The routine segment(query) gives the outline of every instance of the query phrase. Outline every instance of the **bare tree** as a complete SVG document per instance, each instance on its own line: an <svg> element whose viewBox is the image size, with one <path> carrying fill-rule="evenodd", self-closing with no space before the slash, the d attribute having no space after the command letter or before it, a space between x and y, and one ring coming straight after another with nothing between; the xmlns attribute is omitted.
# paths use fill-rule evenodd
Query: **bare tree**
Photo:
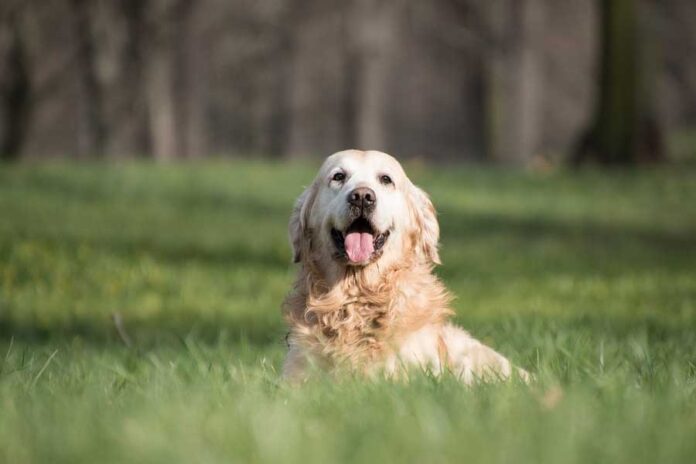
<svg viewBox="0 0 696 464"><path fill-rule="evenodd" d="M20 7L19 2L8 2L0 6L0 67L4 70L0 75L0 159L13 160L19 158L27 131L30 114L31 81L29 75L30 71L21 28Z"/></svg>
<svg viewBox="0 0 696 464"><path fill-rule="evenodd" d="M91 15L90 0L72 0L70 2L76 46L75 61L78 74L78 99L77 103L78 113L78 123L77 144L79 156L103 156L106 140L106 124L104 119L102 90L99 81L96 64L96 42L92 30L93 21Z"/></svg>
<svg viewBox="0 0 696 464"><path fill-rule="evenodd" d="M0 147L3 157L79 154L122 156L141 154L163 160L220 153L309 156L348 146L381 148L405 156L429 157L444 160L485 160L525 166L538 158L564 158L583 128L590 127L574 159L622 164L662 158L662 130L688 131L695 124L696 68L690 59L695 43L693 2L685 0L583 0L575 3L550 0L440 0L428 2L397 0L79 0L48 2L31 0L0 0ZM603 27L595 27L602 12Z"/></svg>
<svg viewBox="0 0 696 464"><path fill-rule="evenodd" d="M119 58L121 73L120 81L121 85L119 98L116 103L115 117L119 132L122 134L123 142L121 150L128 150L137 154L150 153L150 134L148 129L146 88L143 84L145 77L145 38L148 33L148 26L146 20L148 0L123 0L118 3L118 10L124 21L124 44Z"/></svg>
<svg viewBox="0 0 696 464"><path fill-rule="evenodd" d="M355 127L355 144L360 147L368 147L376 149L386 150L388 145L388 135L385 112L391 76L391 59L398 44L396 31L400 2L372 0L356 0L348 18L351 28L346 40L354 40L355 54L349 62L353 69L352 73L353 79L346 83L354 88L351 94L353 100L355 121L350 123Z"/></svg>
<svg viewBox="0 0 696 464"><path fill-rule="evenodd" d="M655 87L657 83L654 69L652 44L651 15L646 14L646 3L636 0L600 0L601 22L600 44L601 48L597 100L594 119L589 129L579 142L572 161L577 164L590 161L612 165L620 165L658 161L664 158L662 134L654 100L656 94Z"/></svg>
<svg viewBox="0 0 696 464"><path fill-rule="evenodd" d="M539 46L540 34L543 29L543 6L540 0L492 0L485 5L488 27L489 58L485 62L487 77L485 81L486 95L487 146L489 159L508 164L526 165L531 162L539 146L541 115L540 95L543 83L543 75L540 68L540 53Z"/></svg>
<svg viewBox="0 0 696 464"><path fill-rule="evenodd" d="M175 64L175 75L178 79L175 83L175 93L177 101L176 123L179 142L179 155L185 157L200 157L207 153L207 130L206 126L207 96L207 65L204 55L207 49L206 37L201 29L204 10L201 6L202 2L191 0L178 0L174 7L173 15L174 27L176 31L174 36Z"/></svg>
<svg viewBox="0 0 696 464"><path fill-rule="evenodd" d="M173 61L174 50L172 45L175 34L173 22L174 0L147 0L146 12L149 37L145 45L146 49L145 72L144 76L147 107L148 123L152 154L156 160L164 161L176 158L178 153L175 93L174 85L175 81Z"/></svg>

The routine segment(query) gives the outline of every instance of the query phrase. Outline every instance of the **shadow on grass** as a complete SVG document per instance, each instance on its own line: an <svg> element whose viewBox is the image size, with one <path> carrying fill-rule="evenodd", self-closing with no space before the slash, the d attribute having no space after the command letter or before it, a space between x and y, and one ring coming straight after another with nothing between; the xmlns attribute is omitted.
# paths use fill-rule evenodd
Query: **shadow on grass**
<svg viewBox="0 0 696 464"><path fill-rule="evenodd" d="M522 245L517 251L535 260L544 260L544 256L535 256L524 245L560 244L567 247L563 254L569 259L589 253L606 253L621 264L622 259L628 268L637 264L661 266L662 261L649 261L657 256L677 258L680 262L696 257L696 233L683 230L661 230L615 224L600 224L584 221L564 221L530 217L514 218L498 215L445 210L441 214L442 239L445 243L443 254L446 260L447 244L476 247L494 241L505 246ZM216 266L237 266L286 271L290 265L290 246L273 241L266 246L258 242L253 245L234 240L233 230L228 233L231 239L225 240L226 231L221 230L213 241L200 239L193 233L171 238L153 228L152 237L141 233L135 236L121 235L116 231L107 235L98 234L83 236L77 231L29 231L24 236L56 245L63 249L76 249L82 245L125 257L146 256L167 264L178 265L193 263ZM266 214L263 208L245 217L244 221L250 224ZM492 254L504 252L493 249ZM208 224L200 224L202 231ZM197 226L189 224L195 231ZM11 240L6 246L12 246Z"/></svg>
<svg viewBox="0 0 696 464"><path fill-rule="evenodd" d="M133 215L122 219L148 225L147 214L158 205L175 206L181 215L180 221L152 222L152 236L141 227L135 236L127 237L117 230L108 234L98 231L83 237L75 230L52 231L27 229L28 236L51 241L71 247L85 244L124 255L143 254L174 264L194 261L219 265L234 263L270 268L287 268L289 251L286 246L281 250L277 243L252 247L244 243L224 239L233 236L236 228L253 228L254 224L262 224L266 227L278 227L285 234L285 222L289 215L294 198L263 198L253 192L231 191L219 185L207 186L193 183L195 177L185 177L182 184L165 184L161 190L154 189L146 183L123 191L116 188L118 179L112 179L111 187L103 185L91 177L74 179L55 173L43 173L32 180L32 191L71 204L101 200L107 211L111 200L115 204L133 204ZM614 253L617 248L633 245L632 250L638 258L645 251L651 258L658 252L675 255L687 254L696 257L696 230L670 230L658 224L652 227L614 223L601 223L589 220L530 216L516 217L459 209L440 209L440 221L445 244L463 240L474 246L494 238L516 244L535 244L567 242L569 256L599 249ZM209 224L199 215L187 215L202 210L214 217L221 216L237 218L229 224ZM213 227L214 242L202 242L196 233ZM173 228L180 224L186 225L184 231L171 237L162 229ZM268 223L268 217L277 219L277 225ZM633 262L632 256L624 255L628 262ZM148 205L141 211L137 208Z"/></svg>
<svg viewBox="0 0 696 464"><path fill-rule="evenodd" d="M494 237L506 243L519 244L554 242L569 245L562 253L566 265L586 253L597 250L606 254L628 272L636 266L689 266L696 254L696 234L615 224L599 224L591 222L528 217L517 218L455 210L443 210L440 218L445 241L465 240L462 246L478 246ZM226 241L202 242L193 234L167 241L158 235L131 237L119 235L84 237L67 232L31 231L28 235L68 249L75 249L85 245L124 257L145 256L177 266L193 262L214 266L239 266L284 271L289 268L289 251L274 244L252 247L240 242ZM176 341L179 337L193 336L204 343L217 343L222 337L234 343L243 341L257 347L282 345L285 332L282 325L254 318L205 319L192 312L184 318L173 319L161 318L142 320L132 324L126 321L127 328L136 344L149 345ZM78 319L55 326L32 325L5 318L0 314L0 338L7 340L13 338L28 342L68 341L78 337L88 343L110 345L121 343L110 321ZM634 321L608 316L604 318L580 315L557 322L571 331L590 327L608 336L622 336L625 331L645 330L667 338L683 331L683 327L673 327L669 321L638 319ZM249 224L268 214L281 214L279 206L255 198L220 197L215 200L205 196L199 201L209 206L218 201L217 207L239 211ZM540 323L542 328L552 327L554 319L520 315L520 331ZM545 272L554 272L554 262L543 263L544 257L536 257L529 251L520 250L528 259L541 259ZM491 262L495 261L503 251L491 247ZM578 265L575 269L579 275L593 271ZM668 256L673 261L657 262L654 258L660 255ZM12 246L12 241L6 241L5 246Z"/></svg>
<svg viewBox="0 0 696 464"><path fill-rule="evenodd" d="M72 204L102 202L107 206L111 202L119 204L132 202L136 207L145 203L152 203L170 206L175 205L184 213L191 210L228 211L251 219L271 215L286 216L290 214L294 199L290 198L285 199L281 198L276 202L266 201L253 193L230 190L223 186L207 185L196 181L194 177L185 179L183 185L166 183L157 189L141 180L141 184L135 186L129 185L127 189L121 188L118 177L104 183L98 178L73 178L54 173L43 172L34 174L30 182L31 192Z"/></svg>
<svg viewBox="0 0 696 464"><path fill-rule="evenodd" d="M685 323L657 317L638 317L591 315L541 316L526 314L494 319L471 318L457 321L477 338L503 352L520 365L533 370L541 358L568 358L572 364L575 349L589 350L599 356L605 343L621 351L648 350L644 353L647 357L653 348L669 347L696 361L696 321ZM57 327L47 328L28 327L0 319L0 345L8 345L11 340L24 346L53 347L77 344L90 346L101 350L130 349L141 352L162 348L171 349L185 349L188 340L205 347L245 347L253 351L285 350L285 328L279 325L251 323L201 318L195 325L183 325L172 321L150 320L128 325L127 329L133 345L127 347L115 328L95 321L77 321Z"/></svg>
<svg viewBox="0 0 696 464"><path fill-rule="evenodd" d="M178 242L146 237L82 237L76 234L61 234L60 238L54 235L41 233L29 235L31 239L66 249L76 250L80 247L87 247L93 250L125 258L147 257L161 263L177 266L197 263L213 267L237 267L284 271L291 266L290 250L288 244L287 251L278 247L274 248L250 247L242 243L227 242L209 243L197 243L193 240L179 241Z"/></svg>
<svg viewBox="0 0 696 464"><path fill-rule="evenodd" d="M696 245L696 231L678 230L661 230L657 228L633 227L621 224L604 224L581 220L554 220L550 218L524 217L513 218L497 214L474 213L458 210L442 210L439 217L443 239L473 238L474 240L502 233L518 241L533 241L573 239L573 245L583 244L587 246L610 246L627 242L641 242L648 247L668 251L684 251Z"/></svg>
<svg viewBox="0 0 696 464"><path fill-rule="evenodd" d="M12 339L28 344L65 344L76 340L95 346L125 346L130 344L135 348L149 348L153 346L178 344L182 339L191 338L204 345L231 344L243 344L254 347L261 348L276 346L285 347L286 329L281 324L265 323L256 320L232 319L201 317L197 318L193 315L184 319L167 320L163 318L155 318L135 321L127 319L122 325L122 329L125 333L125 338L110 318L98 319L84 319L64 322L47 327L22 323L0 317L0 340L7 342Z"/></svg>

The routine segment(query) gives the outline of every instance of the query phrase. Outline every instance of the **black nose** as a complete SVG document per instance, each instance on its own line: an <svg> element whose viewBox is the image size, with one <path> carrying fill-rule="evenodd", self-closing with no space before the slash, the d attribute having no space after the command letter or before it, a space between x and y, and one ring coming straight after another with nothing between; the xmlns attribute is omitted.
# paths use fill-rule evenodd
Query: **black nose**
<svg viewBox="0 0 696 464"><path fill-rule="evenodd" d="M361 209L368 212L375 207L376 200L376 196L375 192L371 189L367 187L359 187L350 192L347 199L348 203L353 206Z"/></svg>

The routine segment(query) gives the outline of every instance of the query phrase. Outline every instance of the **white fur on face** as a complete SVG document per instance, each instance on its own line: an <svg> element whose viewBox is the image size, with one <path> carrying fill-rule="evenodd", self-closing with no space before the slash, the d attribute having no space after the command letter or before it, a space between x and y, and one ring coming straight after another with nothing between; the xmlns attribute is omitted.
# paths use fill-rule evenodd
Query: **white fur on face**
<svg viewBox="0 0 696 464"><path fill-rule="evenodd" d="M335 252L331 234L333 228L343 233L355 218L351 216L348 195L357 188L364 187L372 189L376 197L375 209L369 219L376 235L390 232L381 256L390 255L395 259L403 255L404 236L415 231L422 239L422 245L416 251L430 261L438 263L437 248L439 230L432 205L426 194L412 184L397 160L390 155L377 151L346 150L332 155L326 159L312 185L299 197L290 225L290 237L298 261L304 229L311 230L313 248L328 257ZM344 174L343 180L333 180L337 172ZM384 183L383 175L391 178L391 183Z"/></svg>
<svg viewBox="0 0 696 464"><path fill-rule="evenodd" d="M389 231L390 236L384 249L392 246L394 242L400 241L400 234L408 227L409 205L407 199L407 192L411 184L400 165L393 157L379 151L369 151L365 152L350 150L337 153L327 159L318 173L316 197L309 220L310 227L319 232L319 237L325 247L332 247L330 232L332 228L343 232L352 222L348 200L349 194L357 188L367 187L373 190L376 196L375 210L369 218L377 235ZM335 174L339 172L345 174L345 179L341 181L332 180ZM380 180L383 176L387 176L394 182L386 185Z"/></svg>
<svg viewBox="0 0 696 464"><path fill-rule="evenodd" d="M403 189L407 183L411 185L398 162L389 155L375 151L362 152L348 151L338 153L328 158L320 170L318 192L312 219L314 227L332 227L343 231L350 223L348 196L355 188L368 187L374 191L377 198L375 211L370 219L377 232L381 233L394 227L397 221L407 213L407 205ZM331 180L338 171L345 175L345 180L341 182ZM394 183L385 185L379 179L386 174Z"/></svg>

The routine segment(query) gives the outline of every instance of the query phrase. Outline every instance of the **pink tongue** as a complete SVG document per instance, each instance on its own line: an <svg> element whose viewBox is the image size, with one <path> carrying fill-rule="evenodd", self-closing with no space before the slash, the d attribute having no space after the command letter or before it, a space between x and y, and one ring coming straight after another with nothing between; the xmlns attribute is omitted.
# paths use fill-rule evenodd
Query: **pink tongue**
<svg viewBox="0 0 696 464"><path fill-rule="evenodd" d="M373 252L374 250L372 234L356 232L346 234L344 243L346 251L351 262L357 263L367 261Z"/></svg>

